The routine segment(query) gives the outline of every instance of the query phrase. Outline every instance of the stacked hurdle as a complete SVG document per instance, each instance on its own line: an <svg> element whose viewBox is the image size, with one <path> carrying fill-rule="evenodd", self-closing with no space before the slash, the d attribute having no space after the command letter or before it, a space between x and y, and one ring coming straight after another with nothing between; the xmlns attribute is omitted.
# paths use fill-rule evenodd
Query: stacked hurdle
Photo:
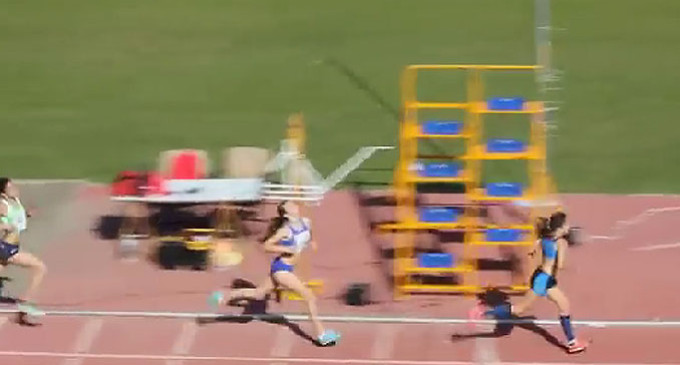
<svg viewBox="0 0 680 365"><path fill-rule="evenodd" d="M539 66L469 65L411 65L404 70L401 81L402 109L399 136L399 160L394 172L394 191L396 195L396 222L380 225L381 230L395 232L394 288L396 298L417 292L462 293L478 293L488 289L478 284L479 258L476 249L482 246L515 246L529 250L536 238L532 223L539 214L539 205L528 204L530 222L500 226L485 223L480 216L481 208L487 204L511 202L533 202L547 197L555 189L546 167L546 127L544 117L544 104L539 101L527 101L520 97L490 97L484 94L482 75L493 71L538 72ZM420 101L417 96L417 81L420 72L464 72L466 77L466 100L447 102ZM490 114L527 114L530 125L530 134L527 142L508 138L485 138L484 117ZM461 231L464 237L462 255L458 258L449 253L415 253L417 231ZM528 186L516 182L506 182L482 184L482 163L491 161L524 160L528 162ZM417 202L417 188L420 184L460 184L464 189L465 206L420 206ZM462 155L430 156L419 153L419 141L427 139L462 143L465 151ZM440 120L421 120L418 113L424 110L458 110L465 114L462 121ZM424 284L418 279L428 275L457 277L452 283ZM528 289L528 277L519 279L503 289L512 292L522 292ZM502 285L487 285L498 288Z"/></svg>

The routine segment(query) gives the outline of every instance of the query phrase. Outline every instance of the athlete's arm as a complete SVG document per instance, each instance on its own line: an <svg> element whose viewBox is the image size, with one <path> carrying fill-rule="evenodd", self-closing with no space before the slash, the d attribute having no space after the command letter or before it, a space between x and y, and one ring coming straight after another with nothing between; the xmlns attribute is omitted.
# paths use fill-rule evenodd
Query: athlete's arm
<svg viewBox="0 0 680 365"><path fill-rule="evenodd" d="M528 255L531 257L535 257L535 255L539 252L541 239L536 239L538 240L535 240L531 250Z"/></svg>
<svg viewBox="0 0 680 365"><path fill-rule="evenodd" d="M314 236L313 231L311 228L311 222L309 218L303 218L304 223L307 227L309 231L310 237L308 244L312 249L314 251L316 251L318 247L317 243Z"/></svg>
<svg viewBox="0 0 680 365"><path fill-rule="evenodd" d="M289 254L296 254L292 249L276 244L286 236L288 232L286 228L280 228L276 233L267 239L264 243L264 248L266 252L274 253Z"/></svg>
<svg viewBox="0 0 680 365"><path fill-rule="evenodd" d="M566 239L564 238L559 238L557 241L557 252L558 250L557 259L557 268L559 269L563 269L564 267L565 260L568 243Z"/></svg>
<svg viewBox="0 0 680 365"><path fill-rule="evenodd" d="M312 250L316 252L318 248L318 245L315 239L314 235L310 228L310 240L309 244L312 249Z"/></svg>
<svg viewBox="0 0 680 365"><path fill-rule="evenodd" d="M13 225L6 223L0 223L0 230L6 231L7 233L11 233L16 231L16 229Z"/></svg>
<svg viewBox="0 0 680 365"><path fill-rule="evenodd" d="M9 224L7 219L8 209L6 205L2 204L0 204L0 230L6 231L9 233L14 232L16 229L13 225Z"/></svg>

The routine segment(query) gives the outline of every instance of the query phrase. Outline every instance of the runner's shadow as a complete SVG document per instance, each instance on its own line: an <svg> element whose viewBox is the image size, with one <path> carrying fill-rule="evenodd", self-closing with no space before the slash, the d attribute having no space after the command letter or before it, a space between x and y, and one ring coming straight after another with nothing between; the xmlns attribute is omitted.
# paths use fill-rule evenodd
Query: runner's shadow
<svg viewBox="0 0 680 365"><path fill-rule="evenodd" d="M208 318L197 318L197 323L200 325L225 322L226 323L235 323L244 324L257 320L262 322L284 326L296 335L318 346L321 346L315 339L304 331L299 325L288 320L285 316L278 314L272 314L267 312L267 307L270 299L269 295L263 300L249 300L237 299L227 304L231 306L242 307L244 311L239 315L224 315ZM256 286L252 283L242 279L236 279L232 284L232 288L255 288Z"/></svg>
<svg viewBox="0 0 680 365"><path fill-rule="evenodd" d="M4 283L7 281L12 281L12 279L7 277L0 277L0 304L17 304L19 301L15 298L6 296L2 294L4 287ZM16 316L15 321L18 325L26 327L38 327L42 325L42 324L30 321L28 316L25 314L21 314L17 313Z"/></svg>
<svg viewBox="0 0 680 365"><path fill-rule="evenodd" d="M18 314L18 315L15 321L18 325L25 327L38 327L42 326L42 324L37 322L34 322L30 320L28 315L21 313L23 314Z"/></svg>
<svg viewBox="0 0 680 365"><path fill-rule="evenodd" d="M473 338L497 338L510 335L516 326L517 327L532 332L543 338L552 345L564 350L564 345L558 339L545 329L533 322L537 318L533 316L513 316L512 320L521 320L525 322L516 324L510 323L497 323L491 331L466 334L453 334L451 337L452 342L456 342ZM486 307L494 307L501 304L509 304L509 299L507 294L495 289L491 289L479 295L479 299Z"/></svg>
<svg viewBox="0 0 680 365"><path fill-rule="evenodd" d="M8 277L0 277L0 304L17 304L18 300L17 299L12 297L6 296L3 293L5 282L9 282L13 280L12 279Z"/></svg>
<svg viewBox="0 0 680 365"><path fill-rule="evenodd" d="M468 334L453 334L451 337L452 342L457 342L468 339L475 338L497 338L510 335L516 326L517 327L532 332L546 340L550 344L561 349L565 349L564 345L554 336L545 329L539 326L533 322L536 318L532 316L517 317L513 316L513 320L520 320L531 321L529 322L514 324L510 324L502 323L496 324L492 331L488 332L480 332Z"/></svg>
<svg viewBox="0 0 680 365"><path fill-rule="evenodd" d="M4 296L0 295L0 304L16 304L18 303L18 299L12 297Z"/></svg>

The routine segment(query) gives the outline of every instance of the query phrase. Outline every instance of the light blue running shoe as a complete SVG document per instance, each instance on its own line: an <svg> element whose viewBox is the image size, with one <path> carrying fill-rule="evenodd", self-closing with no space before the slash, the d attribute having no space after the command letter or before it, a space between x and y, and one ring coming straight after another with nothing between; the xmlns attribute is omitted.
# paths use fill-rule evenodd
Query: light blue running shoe
<svg viewBox="0 0 680 365"><path fill-rule="evenodd" d="M209 297L208 300L208 305L212 308L216 310L221 306L224 301L224 295L222 292L218 291L213 291Z"/></svg>
<svg viewBox="0 0 680 365"><path fill-rule="evenodd" d="M30 316L37 316L35 317L44 316L45 312L37 308L32 305L26 303L22 303L17 305L17 308L20 313L24 313Z"/></svg>
<svg viewBox="0 0 680 365"><path fill-rule="evenodd" d="M321 346L326 346L332 343L337 343L340 339L341 338L340 334L332 330L326 330L318 337L318 341Z"/></svg>

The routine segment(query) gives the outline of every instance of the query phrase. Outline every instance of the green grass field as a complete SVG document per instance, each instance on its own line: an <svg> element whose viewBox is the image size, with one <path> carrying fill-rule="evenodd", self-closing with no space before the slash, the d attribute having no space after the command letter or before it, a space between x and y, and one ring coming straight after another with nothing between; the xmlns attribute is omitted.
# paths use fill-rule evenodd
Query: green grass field
<svg viewBox="0 0 680 365"><path fill-rule="evenodd" d="M326 174L362 145L396 143L397 121L393 112L399 107L398 72L410 63L533 63L533 0L419 0L347 0L340 2L301 0L197 0L193 1L107 0L24 1L0 0L0 117L3 139L0 163L2 174L25 178L85 178L107 181L119 170L154 167L160 150L185 147L206 148L217 158L221 148L237 145L277 146L289 112L304 111L309 126L311 159ZM680 17L680 1L671 0L554 1L553 26L567 28L553 37L555 63L566 72L560 99L564 100L551 162L561 190L579 192L678 192L680 150L674 146L680 131L675 114L680 92L674 81L680 78ZM372 160L369 167L390 168L395 153ZM432 90L438 92L459 87L434 80ZM385 171L370 178L386 180L391 176ZM501 82L498 90L509 90L511 83Z"/></svg>

